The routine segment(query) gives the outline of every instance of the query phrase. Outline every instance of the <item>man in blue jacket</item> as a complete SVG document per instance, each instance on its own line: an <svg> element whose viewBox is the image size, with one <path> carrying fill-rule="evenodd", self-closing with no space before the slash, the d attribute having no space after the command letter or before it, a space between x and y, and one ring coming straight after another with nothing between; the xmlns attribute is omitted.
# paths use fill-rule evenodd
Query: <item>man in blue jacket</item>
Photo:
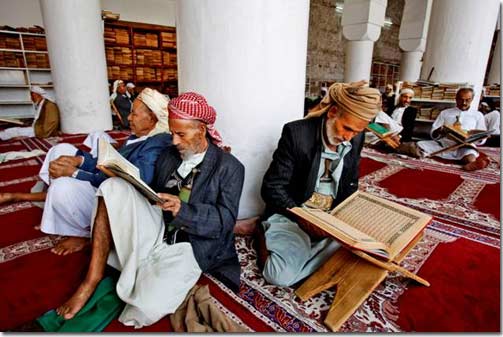
<svg viewBox="0 0 503 337"><path fill-rule="evenodd" d="M48 151L39 176L49 187L47 192L33 193L5 193L0 195L0 202L28 200L35 201L45 200L44 209L40 228L43 233L62 235L68 237L53 248L52 252L59 255L66 255L83 249L89 242L92 215L97 199L95 195L97 189L108 177L97 168L97 158L87 152L79 150L72 145L63 143L55 146ZM132 111L128 118L131 128L132 134L119 150L122 156L139 168L141 178L148 184L152 183L154 175L155 164L160 153L171 144L172 138L169 133L167 105L168 101L165 96L154 90L146 87L134 102Z"/></svg>
<svg viewBox="0 0 503 337"><path fill-rule="evenodd" d="M220 136L213 126L217 114L201 95L194 93L185 93L169 102L169 121L174 143L162 153L157 161L153 186L163 201L154 206L130 184L119 178L109 178L98 189L98 205L92 231L92 257L86 277L72 297L56 310L65 319L73 318L89 299L103 275L107 263L121 272L116 288L118 296L127 304L119 318L122 323L137 328L154 323L166 315L174 312L197 281L202 272L207 272L237 292L239 288L240 266L235 249L233 229L236 221L244 178L244 167L236 158L223 149Z"/></svg>

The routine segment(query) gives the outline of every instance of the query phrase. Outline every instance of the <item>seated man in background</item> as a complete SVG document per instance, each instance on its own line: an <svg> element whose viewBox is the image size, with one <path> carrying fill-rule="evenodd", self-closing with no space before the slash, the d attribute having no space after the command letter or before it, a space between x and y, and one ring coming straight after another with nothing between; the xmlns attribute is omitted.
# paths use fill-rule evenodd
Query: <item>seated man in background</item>
<svg viewBox="0 0 503 337"><path fill-rule="evenodd" d="M501 130L500 121L500 112L493 107L491 102L481 102L479 110L483 113L486 126L487 130L494 130L490 137L489 137L484 145L491 147L500 147L500 134Z"/></svg>
<svg viewBox="0 0 503 337"><path fill-rule="evenodd" d="M446 148L457 144L456 141L449 139L443 126L446 125L456 127L468 132L471 130L486 130L485 120L482 113L470 107L473 97L473 88L460 88L456 94L456 107L442 110L432 125L431 134L433 140L420 141L416 143L412 142L404 143L401 149L401 153L420 158ZM457 149L443 152L436 155L441 158L454 161L460 161L464 170L471 171L486 168L491 160L484 154L479 152L476 148L465 146ZM478 145L483 144L485 140L478 141Z"/></svg>
<svg viewBox="0 0 503 337"><path fill-rule="evenodd" d="M291 122L285 125L271 164L264 176L261 193L266 205L264 217L266 220L257 226L256 238L259 266L263 268L263 276L270 283L283 286L290 286L300 281L314 272L340 247L339 243L329 238L321 238L311 229L305 231L295 222L289 219L288 209L304 204L321 209L331 209L340 203L357 190L360 156L363 143L363 131L381 109L381 95L377 89L365 87L365 80L351 84L335 83L329 88L328 93L316 108L304 119Z"/></svg>
<svg viewBox="0 0 503 337"><path fill-rule="evenodd" d="M137 328L154 323L166 315L174 312L197 281L201 272L209 272L235 291L239 290L240 266L235 249L233 229L236 221L244 178L244 167L234 156L222 150L220 136L214 127L216 112L201 95L194 93L185 93L169 102L169 123L174 143L161 154L156 165L153 187L164 202L154 206L130 184L119 178L109 178L98 189L98 204L92 232L92 258L86 277L72 297L56 310L65 319L71 319L86 303L103 277L106 263L121 271L116 287L118 296L127 304L118 320L127 325L133 325Z"/></svg>
<svg viewBox="0 0 503 337"><path fill-rule="evenodd" d="M411 101L414 96L414 91L409 88L405 88L400 91L400 93L397 105L392 112L391 117L404 129L400 132L401 140L404 142L410 142L412 138L415 120L418 112L417 108L410 106Z"/></svg>
<svg viewBox="0 0 503 337"><path fill-rule="evenodd" d="M122 80L116 80L113 85L113 91L110 97L110 99L112 110L118 118L123 128L129 128L128 114L129 115L132 108L132 102L129 97L125 84Z"/></svg>
<svg viewBox="0 0 503 337"><path fill-rule="evenodd" d="M96 168L97 159L85 151L79 150L72 145L63 143L52 147L47 154L40 172L40 177L49 187L47 192L31 193L0 193L0 203L20 201L45 201L44 210L41 223L41 231L45 233L68 236L68 238L57 244L51 251L59 255L64 255L78 251L84 248L89 242L92 213L97 201L95 194L97 189L107 176ZM169 133L167 106L168 102L162 94L150 88L145 88L133 104L133 111L128 117L131 123L132 134L124 145L119 149L119 153L139 169L141 178L148 184L152 183L154 175L155 164L161 151L171 144L171 137Z"/></svg>
<svg viewBox="0 0 503 337"><path fill-rule="evenodd" d="M392 113L395 107L395 98L394 87L392 84L388 84L385 86L385 90L382 96L382 108L384 112L390 116L391 116Z"/></svg>
<svg viewBox="0 0 503 337"><path fill-rule="evenodd" d="M44 138L57 136L57 135L60 130L60 123L59 110L54 98L49 95L46 91L38 86L32 86L30 90L31 99L35 105L36 109L33 125L30 127L15 127L0 131L0 140L6 140L18 137L31 137Z"/></svg>

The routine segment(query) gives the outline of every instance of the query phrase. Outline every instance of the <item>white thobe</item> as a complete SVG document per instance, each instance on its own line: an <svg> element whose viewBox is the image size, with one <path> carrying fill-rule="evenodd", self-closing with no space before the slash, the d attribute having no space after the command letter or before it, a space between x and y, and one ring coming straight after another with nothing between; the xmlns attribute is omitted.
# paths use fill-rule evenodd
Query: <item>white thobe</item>
<svg viewBox="0 0 503 337"><path fill-rule="evenodd" d="M74 156L78 150L74 145L63 143L53 147L48 151L39 173L40 178L49 186L44 206L44 210L41 222L41 231L48 234L54 234L67 236L90 237L90 232L93 210L96 203L96 189L90 182L77 179L70 177L62 177L55 179L49 178L49 163L63 155ZM93 142L88 135L84 142L97 147L97 141ZM91 148L91 151L96 151L96 148ZM104 140L109 140L105 136Z"/></svg>
<svg viewBox="0 0 503 337"><path fill-rule="evenodd" d="M497 110L493 110L485 115L484 117L486 124L487 130L496 130L491 134L496 135L500 135L501 128L500 123L500 112Z"/></svg>
<svg viewBox="0 0 503 337"><path fill-rule="evenodd" d="M463 130L471 130L475 129L482 130L486 130L486 126L484 116L478 110L471 109L464 111L461 110L456 107L448 109L442 111L432 125L431 135L437 129L444 125L452 125L456 122L456 118L459 117L459 121ZM456 142L450 139L444 137L436 140L426 141L420 141L416 144L427 154L443 149L443 148L457 144ZM450 160L459 160L466 156L471 154L478 158L478 151L472 148L465 147L452 151L448 151L438 154L439 157Z"/></svg>
<svg viewBox="0 0 503 337"><path fill-rule="evenodd" d="M153 324L166 315L173 313L183 301L188 292L196 283L202 272L196 260L190 243L186 242L169 245L163 241L165 226L161 210L157 205L152 205L131 185L120 178L113 177L108 179L101 184L96 194L103 197L107 210L113 242L113 247L108 258L108 264L121 271L116 288L118 296L127 304L118 319L121 323L139 328Z"/></svg>

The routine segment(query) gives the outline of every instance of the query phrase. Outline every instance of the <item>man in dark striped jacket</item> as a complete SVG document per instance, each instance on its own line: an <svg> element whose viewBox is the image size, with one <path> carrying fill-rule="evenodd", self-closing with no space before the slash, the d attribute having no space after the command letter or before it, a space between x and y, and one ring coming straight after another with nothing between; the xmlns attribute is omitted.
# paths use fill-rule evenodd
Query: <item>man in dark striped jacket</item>
<svg viewBox="0 0 503 337"><path fill-rule="evenodd" d="M264 220L258 227L257 239L259 255L259 265L263 265L263 275L268 282L283 286L290 286L300 281L312 273L339 248L339 243L329 238L322 238L311 229L307 232L288 217L288 208L304 205L324 209L332 208L357 190L360 154L363 143L363 131L380 109L381 98L378 90L366 87L365 80L350 84L337 83L331 86L327 94L316 108L311 111L305 119L288 123L284 126L278 146L273 155L273 160L263 179L261 193L266 205Z"/></svg>

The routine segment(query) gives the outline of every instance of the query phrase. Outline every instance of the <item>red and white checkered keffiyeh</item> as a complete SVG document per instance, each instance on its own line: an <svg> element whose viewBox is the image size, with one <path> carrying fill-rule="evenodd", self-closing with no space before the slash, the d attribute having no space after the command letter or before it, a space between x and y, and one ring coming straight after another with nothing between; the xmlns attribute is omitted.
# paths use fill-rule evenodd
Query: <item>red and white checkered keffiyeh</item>
<svg viewBox="0 0 503 337"><path fill-rule="evenodd" d="M221 137L218 131L215 129L214 124L216 120L216 112L212 106L208 105L207 101L202 95L192 92L187 92L171 100L168 105L169 119L199 120L205 123L210 137L213 143L219 147L223 146Z"/></svg>

